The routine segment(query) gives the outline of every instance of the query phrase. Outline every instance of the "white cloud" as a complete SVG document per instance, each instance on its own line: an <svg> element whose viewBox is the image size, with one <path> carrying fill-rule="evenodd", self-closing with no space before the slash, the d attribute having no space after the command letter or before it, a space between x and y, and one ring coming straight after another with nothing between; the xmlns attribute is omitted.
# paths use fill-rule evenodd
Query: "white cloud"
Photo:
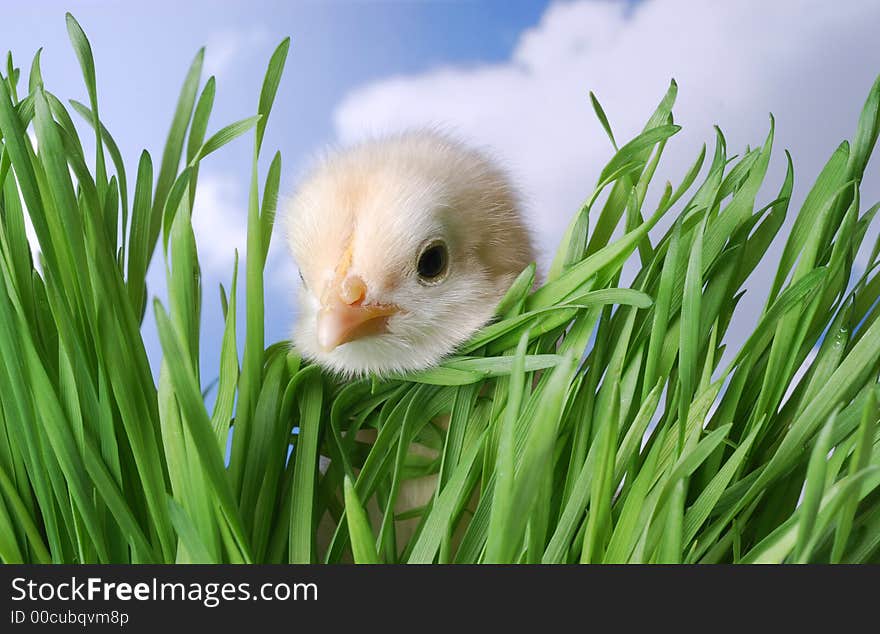
<svg viewBox="0 0 880 634"><path fill-rule="evenodd" d="M735 2L647 1L632 9L621 3L589 1L551 4L538 25L522 34L508 62L474 67L445 66L418 75L390 77L352 91L334 113L337 135L345 143L367 135L424 124L444 125L478 144L489 146L508 165L525 195L546 261L573 214L587 196L613 150L593 114L586 94L592 89L603 103L619 143L638 133L674 76L680 86L674 116L685 129L670 141L655 180L678 182L704 143L713 141L712 125L718 123L726 134L730 153L762 143L768 129L768 111L777 117L775 155L763 199L772 200L784 173L783 147L791 150L795 160L796 190L790 218L829 155L843 138L851 138L867 92L880 68L880 48L874 45L880 10L878 2L828 2L739 0ZM875 160L863 186L863 199L871 202L880 196ZM742 312L756 318L767 291L747 294ZM754 279L765 279L772 271L759 269Z"/></svg>
<svg viewBox="0 0 880 634"><path fill-rule="evenodd" d="M196 237L200 264L205 274L220 279L225 280L231 276L235 250L239 252L240 262L239 266L240 278L243 279L247 240L247 196L239 179L213 172L207 172L203 170L199 176L192 218L193 229ZM283 242L283 232L279 226L274 231L266 267L267 288L293 288L298 279L290 257Z"/></svg>
<svg viewBox="0 0 880 634"><path fill-rule="evenodd" d="M207 74L219 77L234 64L237 57L249 50L256 49L268 41L268 32L264 27L256 26L239 30L224 30L213 33L209 38L206 45L204 67Z"/></svg>
<svg viewBox="0 0 880 634"><path fill-rule="evenodd" d="M201 268L226 277L231 274L235 249L244 257L246 242L247 212L247 200L237 179L227 178L209 172L200 174L196 191L196 196L192 216L193 229L196 237Z"/></svg>

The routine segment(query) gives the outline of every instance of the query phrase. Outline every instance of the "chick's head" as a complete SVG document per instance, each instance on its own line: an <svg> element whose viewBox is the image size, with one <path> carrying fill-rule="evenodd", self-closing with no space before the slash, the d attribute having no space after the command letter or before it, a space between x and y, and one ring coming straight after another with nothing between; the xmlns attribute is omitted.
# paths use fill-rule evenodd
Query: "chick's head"
<svg viewBox="0 0 880 634"><path fill-rule="evenodd" d="M508 180L487 156L435 132L415 132L369 142L328 155L313 169L290 201L287 212L287 237L300 271L299 312L292 339L302 355L345 376L382 375L426 368L437 363L492 318L494 308L517 275L533 260L532 244Z"/></svg>

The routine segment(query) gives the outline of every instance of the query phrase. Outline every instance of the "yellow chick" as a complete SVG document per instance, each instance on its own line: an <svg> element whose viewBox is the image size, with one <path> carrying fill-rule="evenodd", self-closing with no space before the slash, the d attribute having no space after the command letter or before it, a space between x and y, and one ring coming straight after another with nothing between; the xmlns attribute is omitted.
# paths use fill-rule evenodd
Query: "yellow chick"
<svg viewBox="0 0 880 634"><path fill-rule="evenodd" d="M507 175L486 155L435 131L415 131L364 143L326 156L305 179L288 205L286 223L288 240L302 280L298 318L292 338L301 355L343 376L384 375L422 369L435 365L492 318L495 307L518 274L534 259L533 246ZM425 505L436 490L436 474L402 481L395 506L396 514ZM419 522L417 518L395 522L399 549L410 539ZM318 543L327 544L334 528L329 516L323 517L318 532ZM366 505L376 529L382 516L373 499ZM363 429L357 436L361 442L374 442L375 432ZM410 451L435 457L430 449L414 445Z"/></svg>
<svg viewBox="0 0 880 634"><path fill-rule="evenodd" d="M531 239L520 212L517 197L504 172L486 155L436 131L415 131L363 143L328 155L308 174L287 206L286 233L303 282L293 340L301 355L344 376L383 375L432 367L491 319L495 307L518 274L535 258Z"/></svg>

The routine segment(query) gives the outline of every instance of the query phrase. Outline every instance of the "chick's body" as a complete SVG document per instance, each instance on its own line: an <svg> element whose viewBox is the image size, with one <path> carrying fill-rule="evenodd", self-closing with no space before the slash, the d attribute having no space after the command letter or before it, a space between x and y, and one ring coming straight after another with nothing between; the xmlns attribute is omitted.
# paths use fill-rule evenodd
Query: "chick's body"
<svg viewBox="0 0 880 634"><path fill-rule="evenodd" d="M303 280L293 342L304 356L331 370L349 376L417 370L435 365L489 320L496 305L517 275L534 259L531 241L507 177L487 156L434 131L419 131L367 142L325 157L304 181L288 206L287 227L288 239Z"/></svg>

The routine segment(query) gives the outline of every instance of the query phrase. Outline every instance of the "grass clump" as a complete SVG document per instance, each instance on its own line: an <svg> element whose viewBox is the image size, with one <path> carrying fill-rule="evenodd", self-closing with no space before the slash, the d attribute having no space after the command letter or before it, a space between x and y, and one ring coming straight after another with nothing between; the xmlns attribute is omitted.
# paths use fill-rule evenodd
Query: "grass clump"
<svg viewBox="0 0 880 634"><path fill-rule="evenodd" d="M841 143L823 169L795 217L757 326L746 342L724 342L747 278L766 254L789 212L793 167L769 204L757 203L771 154L773 125L763 145L732 157L719 130L710 156L703 150L679 185L666 184L655 209L645 203L663 149L680 127L673 124L674 82L639 136L618 147L597 99L592 102L616 149L587 202L572 221L543 285L532 292L534 268L525 270L498 308L498 319L440 367L394 380L340 383L301 360L285 342L265 346L263 327L263 269L272 232L282 162L277 153L263 180L257 170L266 126L288 51L285 39L270 60L255 116L208 133L215 81L201 82L201 51L188 72L160 164L143 152L131 183L116 145L100 118L91 48L80 26L68 15L69 33L85 79L90 103L66 106L43 85L37 53L26 84L10 58L0 84L0 559L5 562L335 562L350 557L363 562L880 562L880 447L878 441L880 243L862 271L854 260L878 207L864 208L858 189L880 128L880 82L871 89L852 143ZM244 294L240 290L237 258L228 293L220 287L225 324L215 406L209 411L200 388L199 335L202 290L191 218L200 162L231 139L254 130ZM402 480L437 473L438 491L426 507L407 513L419 526L403 550L396 546L394 505ZM165 356L157 382L151 374L139 328L146 310L154 310ZM169 305L149 302L144 276L155 250L166 266ZM96 140L96 155L88 160L69 110L79 115ZM315 531L322 516L335 528L328 545L319 547ZM625 262L639 267L630 288L619 288ZM437 450L437 460L408 453L412 442ZM364 509L370 503L384 516L377 535ZM658 241L648 233L665 217L675 220ZM27 242L25 216L39 240L38 254ZM376 430L372 445L357 441L358 430ZM245 301L245 324L236 323L238 302ZM234 433L227 465L224 454L231 424ZM238 332L246 335L241 359L236 346ZM448 431L434 423L448 413Z"/></svg>

